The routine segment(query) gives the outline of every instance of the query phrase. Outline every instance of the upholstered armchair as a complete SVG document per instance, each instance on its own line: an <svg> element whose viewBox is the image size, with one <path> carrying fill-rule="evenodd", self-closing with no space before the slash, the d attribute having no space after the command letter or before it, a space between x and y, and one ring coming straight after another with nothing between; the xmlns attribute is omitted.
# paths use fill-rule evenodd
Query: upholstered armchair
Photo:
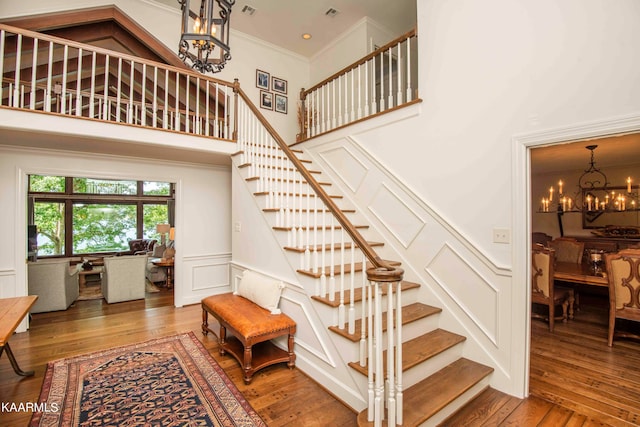
<svg viewBox="0 0 640 427"><path fill-rule="evenodd" d="M145 270L147 262L147 256L143 255L125 255L127 256L107 257L104 258L104 270L102 280L102 292L107 303L112 303L145 298Z"/></svg>
<svg viewBox="0 0 640 427"><path fill-rule="evenodd" d="M30 311L32 313L38 313L62 310L66 310L79 296L78 273L77 269L70 269L70 260L68 259L50 259L33 262L28 262L28 291L29 295L38 295L38 299Z"/></svg>
<svg viewBox="0 0 640 427"><path fill-rule="evenodd" d="M610 307L609 312L608 345L612 347L614 336L619 337L640 339L640 335L630 331L616 330L616 319L622 319L640 322L640 249L627 249L614 254L606 254L605 258L607 266L607 273L609 288L609 295Z"/></svg>
<svg viewBox="0 0 640 427"><path fill-rule="evenodd" d="M574 317L572 311L568 313L568 309L574 303L574 289L555 286L554 279L554 250L540 245L534 245L532 249L532 304L544 305L547 309L546 313L540 314L532 309L532 317L548 320L550 333L554 331L555 320L561 320L565 323L568 318ZM556 306L562 306L562 314L555 315Z"/></svg>

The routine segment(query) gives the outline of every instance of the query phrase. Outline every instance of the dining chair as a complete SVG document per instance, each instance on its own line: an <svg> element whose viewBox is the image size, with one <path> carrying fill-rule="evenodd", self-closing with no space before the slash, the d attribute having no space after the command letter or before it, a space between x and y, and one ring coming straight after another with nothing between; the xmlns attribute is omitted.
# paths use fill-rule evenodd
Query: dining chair
<svg viewBox="0 0 640 427"><path fill-rule="evenodd" d="M609 254L605 255L607 267L607 273L609 289L609 307L608 345L612 347L614 336L618 337L640 339L640 335L627 330L616 330L616 319L622 319L640 322L640 249L627 249L614 254Z"/></svg>
<svg viewBox="0 0 640 427"><path fill-rule="evenodd" d="M584 255L584 248L585 244L573 238L567 237L558 237L549 242L548 246L555 250L555 259L559 262L564 262L581 263Z"/></svg>
<svg viewBox="0 0 640 427"><path fill-rule="evenodd" d="M532 308L532 318L540 318L548 321L550 332L553 332L555 320L561 320L565 322L573 317L574 290L571 288L567 288L556 286L553 278L554 274L554 260L555 252L553 249L544 247L541 245L533 245L532 250L532 304L544 305L548 307L548 315L536 313ZM555 315L556 306L562 306L562 315Z"/></svg>

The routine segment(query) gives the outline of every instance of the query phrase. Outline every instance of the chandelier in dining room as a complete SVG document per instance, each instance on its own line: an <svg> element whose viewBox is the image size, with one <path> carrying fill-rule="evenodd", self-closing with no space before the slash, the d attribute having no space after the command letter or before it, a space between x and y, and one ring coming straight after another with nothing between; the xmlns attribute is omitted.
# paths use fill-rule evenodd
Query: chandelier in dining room
<svg viewBox="0 0 640 427"><path fill-rule="evenodd" d="M589 212L589 213L626 211L639 209L638 193L634 191L631 175L626 178L624 185L612 186L606 175L600 168L596 167L595 156L596 145L589 145L584 147L590 151L590 160L589 165L578 179L578 190L573 194L565 193L565 184L563 180L559 181L557 187L551 186L548 191L548 196L544 196L541 201L539 212Z"/></svg>
<svg viewBox="0 0 640 427"><path fill-rule="evenodd" d="M177 0L181 7L182 15L181 34L178 55L183 62L201 73L213 73L220 72L231 58L229 40L230 14L236 0L184 0ZM192 11L192 5L196 8Z"/></svg>

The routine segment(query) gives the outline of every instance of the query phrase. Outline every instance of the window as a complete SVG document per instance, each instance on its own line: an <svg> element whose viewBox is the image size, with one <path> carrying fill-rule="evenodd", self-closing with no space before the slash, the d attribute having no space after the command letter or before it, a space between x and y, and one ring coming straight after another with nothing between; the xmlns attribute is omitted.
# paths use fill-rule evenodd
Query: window
<svg viewBox="0 0 640 427"><path fill-rule="evenodd" d="M121 252L129 250L128 241L137 238L161 238L156 231L156 224L173 222L173 184L164 182L153 182L129 180L116 180L36 175L30 175L29 180L29 225L35 225L37 229L37 256L68 256L88 254Z"/></svg>

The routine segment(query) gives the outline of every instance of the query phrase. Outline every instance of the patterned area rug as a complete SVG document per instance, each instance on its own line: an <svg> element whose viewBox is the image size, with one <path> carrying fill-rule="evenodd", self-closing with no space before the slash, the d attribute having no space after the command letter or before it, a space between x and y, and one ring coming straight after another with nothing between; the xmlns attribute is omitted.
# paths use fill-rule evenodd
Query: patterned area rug
<svg viewBox="0 0 640 427"><path fill-rule="evenodd" d="M47 366L38 407L43 412L34 412L30 426L258 426L267 426L192 332L51 362Z"/></svg>

